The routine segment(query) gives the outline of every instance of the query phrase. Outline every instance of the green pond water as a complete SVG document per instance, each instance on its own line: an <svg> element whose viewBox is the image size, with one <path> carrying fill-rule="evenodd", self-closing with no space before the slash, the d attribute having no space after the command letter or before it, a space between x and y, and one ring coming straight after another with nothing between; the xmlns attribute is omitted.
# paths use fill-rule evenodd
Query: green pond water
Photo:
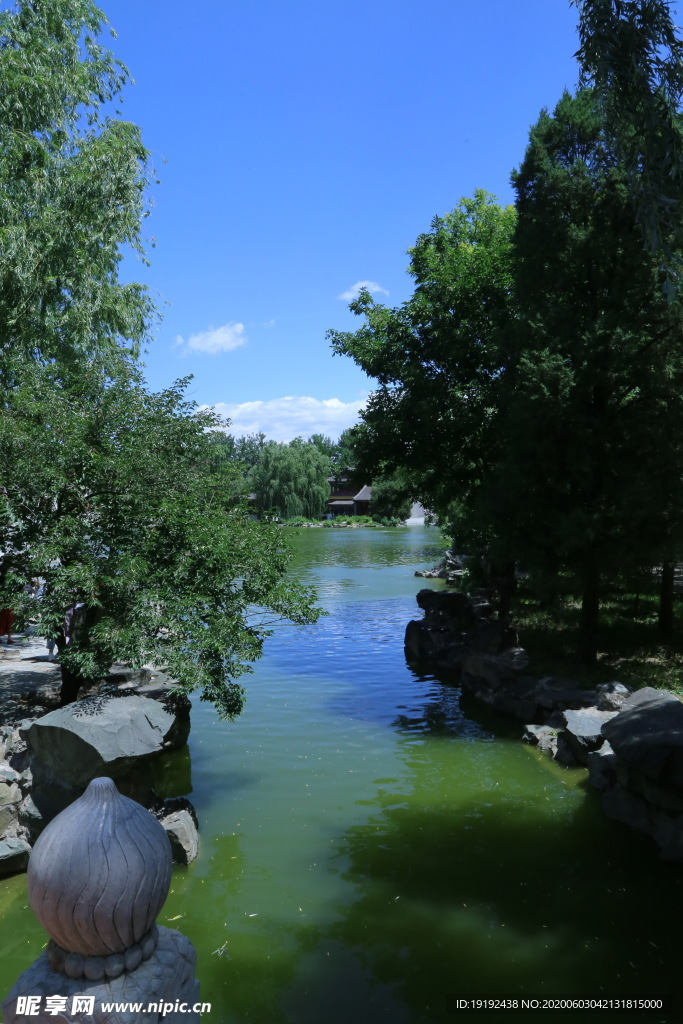
<svg viewBox="0 0 683 1024"><path fill-rule="evenodd" d="M414 596L421 587L443 584L414 577L414 568L431 566L444 547L437 532L414 526L403 530L291 530L295 575L316 585L327 616L311 627L280 625L248 682L247 710L234 724L220 724L209 706L195 701L189 750L167 758L158 771L167 794L188 793L198 810L201 843L199 859L187 869L177 868L159 923L179 928L196 944L202 999L211 1002L213 1024L364 1024L377 1021L416 1024L458 1020L456 1000L463 996L654 996L678 991L683 925L683 869L662 863L650 841L602 817L596 795L585 788L584 773L560 768L518 740L521 730L461 701L459 688L407 668L402 643L406 621L419 615ZM0 882L0 988L4 994L47 941L27 906L24 876ZM574 1020L681 1020L675 1014L585 1013L569 1015ZM515 1020L557 1020L557 1014L521 1012Z"/></svg>

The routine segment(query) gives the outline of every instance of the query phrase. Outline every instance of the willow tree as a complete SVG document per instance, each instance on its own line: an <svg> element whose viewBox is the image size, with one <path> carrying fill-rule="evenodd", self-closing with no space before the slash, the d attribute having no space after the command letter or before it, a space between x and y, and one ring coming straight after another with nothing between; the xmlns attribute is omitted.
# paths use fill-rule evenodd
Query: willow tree
<svg viewBox="0 0 683 1024"><path fill-rule="evenodd" d="M114 659L138 666L149 662L164 665L180 687L212 702L222 717L233 717L243 707L244 691L238 680L260 655L273 620L284 617L299 623L317 619L311 591L287 577L289 553L282 531L273 524L255 521L250 508L233 495L232 476L239 468L227 461L212 440L217 418L209 411L199 412L186 396L187 379L156 395L146 389L139 370L130 366L111 377L92 364L65 371L33 364L21 368L6 405L11 415L0 417L1 476L0 521L13 554L9 585L20 586L38 575L45 580L44 595L33 607L45 636L57 636L63 704L75 700L82 686L105 675ZM75 628L64 631L65 612L80 605Z"/></svg>
<svg viewBox="0 0 683 1024"><path fill-rule="evenodd" d="M126 246L144 257L141 224L146 212L145 190L149 182L148 156L138 127L107 112L129 78L126 68L97 39L108 23L92 0L21 0L14 9L0 13L0 344L3 381L9 380L12 360L23 358L71 363L74 359L96 356L112 363L126 351L137 354L148 336L155 309L143 285L118 281L118 268Z"/></svg>
<svg viewBox="0 0 683 1024"><path fill-rule="evenodd" d="M310 594L287 579L287 553L280 530L266 523L257 523L236 496L241 486L208 428L220 426L211 414L199 414L184 397L183 381L158 395L148 393L135 358L149 335L156 311L144 286L119 281L119 265L127 247L144 258L142 231L150 169L139 129L109 112L128 77L125 67L97 40L107 21L91 0L22 0L0 16L0 475L0 549L3 553L1 606L16 605L31 577L42 576L47 585L36 608L45 635L57 637L64 703L75 699L82 685L103 675L114 659L165 664L183 689L197 689L227 718L239 712L244 694L237 680L259 655L273 616L308 622L318 617Z"/></svg>
<svg viewBox="0 0 683 1024"><path fill-rule="evenodd" d="M263 448L253 475L253 483L257 503L261 509L274 511L282 518L301 516L318 519L323 513L330 495L329 478L332 467L329 458L313 443L297 438L289 444L267 443Z"/></svg>

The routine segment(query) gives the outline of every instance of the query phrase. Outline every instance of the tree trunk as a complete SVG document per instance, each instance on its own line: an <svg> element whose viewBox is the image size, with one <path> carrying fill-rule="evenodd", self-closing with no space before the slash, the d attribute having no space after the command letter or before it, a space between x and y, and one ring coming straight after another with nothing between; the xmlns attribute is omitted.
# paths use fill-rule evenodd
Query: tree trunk
<svg viewBox="0 0 683 1024"><path fill-rule="evenodd" d="M511 607L513 598L516 588L515 567L514 562L507 562L503 568L502 572L499 577L499 583L498 587L499 599L498 620L506 630L510 625Z"/></svg>
<svg viewBox="0 0 683 1024"><path fill-rule="evenodd" d="M596 559L587 561L582 578L583 587L578 650L579 661L583 664L592 665L597 662L599 614L599 597L600 573Z"/></svg>
<svg viewBox="0 0 683 1024"><path fill-rule="evenodd" d="M73 702L77 699L82 682L81 678L73 673L64 665L60 663L60 669L62 682L60 693L60 706L64 706ZM56 639L56 644L58 655L66 648L66 638L62 632Z"/></svg>
<svg viewBox="0 0 683 1024"><path fill-rule="evenodd" d="M71 673L64 665L60 666L62 682L60 693L60 706L64 706L76 701L82 684L82 678L78 675Z"/></svg>
<svg viewBox="0 0 683 1024"><path fill-rule="evenodd" d="M674 580L675 562L666 560L663 565L661 580L658 626L660 631L666 636L672 636L674 628Z"/></svg>

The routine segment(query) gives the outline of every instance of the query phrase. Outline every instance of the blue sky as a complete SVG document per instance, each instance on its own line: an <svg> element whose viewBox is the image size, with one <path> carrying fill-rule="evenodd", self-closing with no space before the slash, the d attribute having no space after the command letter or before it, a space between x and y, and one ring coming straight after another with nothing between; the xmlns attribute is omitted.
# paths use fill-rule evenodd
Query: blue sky
<svg viewBox="0 0 683 1024"><path fill-rule="evenodd" d="M144 231L156 240L149 269L127 257L121 274L146 283L162 306L163 320L144 359L149 386L157 390L190 373L195 377L190 391L198 403L214 405L232 420L235 433L260 430L278 441L319 431L334 436L357 420L357 411L374 384L350 360L331 356L326 329L355 329L361 322L348 311L348 295L359 282L372 282L378 300L397 306L411 295L406 250L433 220L480 187L511 203L510 171L523 157L529 129L543 106L553 107L564 89L576 86L577 12L565 0L196 0L100 0L118 38L110 44L136 81L125 89L122 115L140 125L160 181L152 190L153 209Z"/></svg>

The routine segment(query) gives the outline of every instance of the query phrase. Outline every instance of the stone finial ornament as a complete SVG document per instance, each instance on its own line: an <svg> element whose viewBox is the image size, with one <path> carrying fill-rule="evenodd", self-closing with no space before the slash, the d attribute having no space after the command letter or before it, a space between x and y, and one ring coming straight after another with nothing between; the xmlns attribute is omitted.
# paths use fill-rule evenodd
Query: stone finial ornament
<svg viewBox="0 0 683 1024"><path fill-rule="evenodd" d="M27 879L29 902L37 918L53 940L47 951L52 968L73 978L84 977L93 981L115 977L132 970L153 954L159 935L154 923L170 888L172 857L168 836L158 821L142 806L120 794L111 778L96 778L90 783L84 794L51 822L37 840L30 857Z"/></svg>

